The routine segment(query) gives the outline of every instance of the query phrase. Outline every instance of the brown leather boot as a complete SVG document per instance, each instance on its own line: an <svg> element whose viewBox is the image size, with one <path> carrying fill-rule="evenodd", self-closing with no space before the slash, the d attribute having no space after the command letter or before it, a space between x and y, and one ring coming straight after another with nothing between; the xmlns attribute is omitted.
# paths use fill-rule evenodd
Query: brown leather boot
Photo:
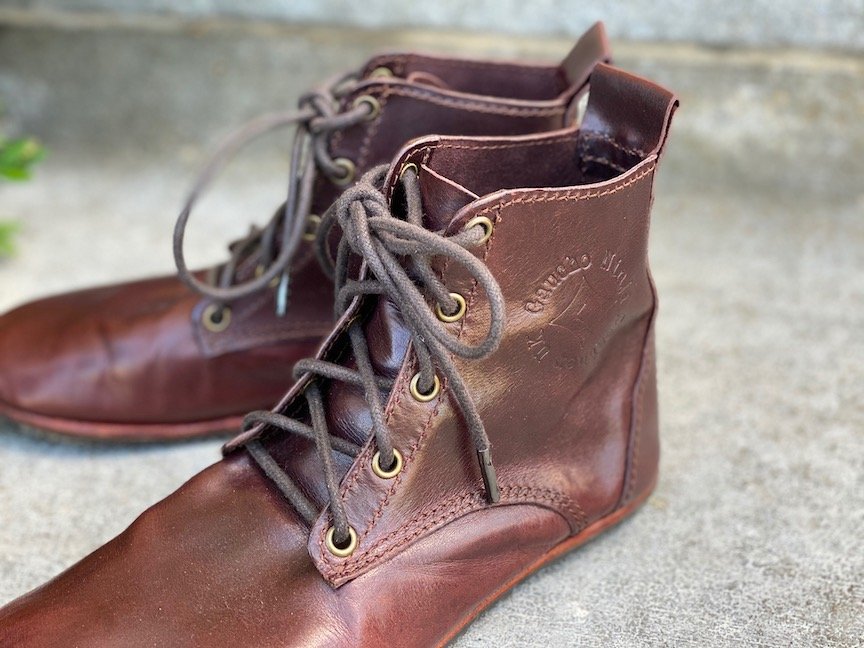
<svg viewBox="0 0 864 648"><path fill-rule="evenodd" d="M236 429L247 410L272 406L290 384L290 368L299 359L313 353L332 324L332 287L313 257L310 229L342 189L370 168L387 161L410 139L427 134L509 135L548 131L565 126L595 64L610 57L601 23L589 30L560 65L534 65L460 60L409 53L374 57L356 73L303 97L298 113L265 117L250 124L243 135L258 135L280 125L297 124L290 196L265 229L231 246L231 259L217 269L195 275L186 271L181 239L197 187L180 219L175 246L180 275L70 293L29 303L0 317L0 414L32 426L79 436L134 440L179 438ZM241 142L236 137L217 156L204 181ZM304 148L311 150L305 163L298 155Z"/></svg>
<svg viewBox="0 0 864 648"><path fill-rule="evenodd" d="M647 240L654 176L676 101L666 89L602 64L596 69L583 128L521 138L430 138L412 142L387 170L373 169L324 216L324 228L337 224L345 232L334 265L340 319L316 359L297 364L304 374L276 411L250 414L245 433L226 446L226 457L141 516L126 532L51 582L0 610L0 646L65 646L427 646L444 644L496 598L541 566L631 514L651 492L657 475L658 431L653 328L657 302L647 263Z"/></svg>

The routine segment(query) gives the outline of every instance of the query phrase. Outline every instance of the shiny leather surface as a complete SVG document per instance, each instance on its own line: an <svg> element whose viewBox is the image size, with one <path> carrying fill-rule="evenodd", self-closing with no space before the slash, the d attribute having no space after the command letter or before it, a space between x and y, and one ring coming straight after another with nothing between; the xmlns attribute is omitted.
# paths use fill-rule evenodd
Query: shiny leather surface
<svg viewBox="0 0 864 648"><path fill-rule="evenodd" d="M486 504L472 445L451 405L446 386L431 403L415 402L406 389L415 365L403 323L392 303L379 302L364 325L375 364L383 374L397 376L385 409L395 444L406 458L402 472L390 481L375 476L370 467L372 441L353 462L343 459L342 493L360 544L351 557L334 558L322 543L329 516L325 508L310 531L239 445L239 439L226 447L227 457L144 514L126 532L43 587L0 610L0 646L38 647L69 646L440 646L491 601L541 563L627 513L650 492L656 477L658 446L652 331L657 302L647 267L647 238L654 173L676 101L669 91L603 65L595 73L588 110L594 130L569 130L522 138L430 138L411 143L391 166L391 183L408 159L481 195L448 216L434 204L425 205L430 227L458 228L472 215L487 214L496 222L493 236L477 252L497 277L507 301L506 337L498 350L482 361L458 361L490 435L503 498L496 506ZM362 440L368 435L368 413L362 397L351 386L337 385L327 392L329 422L340 434ZM320 488L320 468L305 443L279 437L267 441L278 461L311 493ZM483 296L460 271L441 267L447 286L467 296L468 315L453 325L464 340L482 335L489 312ZM340 320L320 354L337 357L346 320L363 312L360 306ZM286 410L304 385L302 379L283 400ZM570 161L564 166L525 163L545 158ZM632 161L624 172L613 167L623 155Z"/></svg>
<svg viewBox="0 0 864 648"><path fill-rule="evenodd" d="M212 332L202 325L201 316L207 305L172 276L66 294L27 304L0 317L0 412L22 421L63 432L108 438L168 438L220 431L236 426L241 416L250 409L270 407L291 383L291 368L298 358L313 354L332 323L332 289L306 245L293 264L291 303L285 318L274 313L274 290L231 303L232 323L223 332ZM470 61L405 54L373 59L363 68L367 71L389 63L396 77L365 79L343 102L347 107L360 95L373 95L381 104L380 114L373 120L334 135L330 146L334 156L354 160L358 174L375 165L386 162L410 139L427 134L500 135L541 132L562 127L570 101L582 90L594 63L610 58L602 24L591 28L561 65L528 65L506 62ZM322 214L341 189L322 176L317 182L312 212ZM258 261L251 257L241 270L240 277L251 275Z"/></svg>

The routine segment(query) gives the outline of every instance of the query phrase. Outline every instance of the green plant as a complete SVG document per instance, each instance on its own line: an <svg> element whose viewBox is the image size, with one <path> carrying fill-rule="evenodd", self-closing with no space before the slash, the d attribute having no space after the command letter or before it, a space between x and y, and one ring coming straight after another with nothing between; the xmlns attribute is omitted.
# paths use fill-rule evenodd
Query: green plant
<svg viewBox="0 0 864 648"><path fill-rule="evenodd" d="M31 178L33 166L45 156L45 150L37 140L29 137L6 139L0 138L0 178L13 181L25 181ZM14 251L14 236L18 229L18 223L0 221L0 258L11 255Z"/></svg>
<svg viewBox="0 0 864 648"><path fill-rule="evenodd" d="M0 258L12 255L15 251L14 240L14 236L17 232L19 228L18 224L14 222L0 222Z"/></svg>

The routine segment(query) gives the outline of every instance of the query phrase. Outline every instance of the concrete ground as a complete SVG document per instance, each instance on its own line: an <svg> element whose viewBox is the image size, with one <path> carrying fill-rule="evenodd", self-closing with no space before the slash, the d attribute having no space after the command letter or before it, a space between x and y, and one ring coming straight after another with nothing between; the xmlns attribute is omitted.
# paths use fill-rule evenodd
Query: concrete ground
<svg viewBox="0 0 864 648"><path fill-rule="evenodd" d="M864 76L860 59L771 52L737 53L623 45L619 61L679 89L683 99L655 203L651 254L662 303L658 342L663 453L659 487L640 514L534 576L482 616L455 642L455 646L863 646L864 638L864 192L860 184L864 146ZM206 144L238 118L253 114L256 95L267 110L280 96L295 97L309 74L288 65L311 38L322 53L314 72L358 59L387 35L357 36L217 30L214 37L167 30L130 34L110 28L88 32L19 27L0 34L0 93L11 90L12 123L43 135L53 153L31 184L0 187L0 212L23 221L18 257L0 264L0 309L58 290L171 270L170 231L177 208ZM122 530L141 511L218 457L218 440L173 445L121 446L68 442L0 423L0 604L36 586ZM218 259L224 241L246 230L249 214L265 219L279 192L278 165L240 165L195 225L191 253L199 261ZM564 42L463 38L463 50L543 53L567 50ZM160 95L154 98L152 80L131 84L136 56L150 68L165 66ZM277 91L252 74L256 60L276 69L284 62L286 89ZM79 84L67 76L77 59L105 72ZM106 63L112 56L123 75ZM227 51L239 53L225 65Z"/></svg>

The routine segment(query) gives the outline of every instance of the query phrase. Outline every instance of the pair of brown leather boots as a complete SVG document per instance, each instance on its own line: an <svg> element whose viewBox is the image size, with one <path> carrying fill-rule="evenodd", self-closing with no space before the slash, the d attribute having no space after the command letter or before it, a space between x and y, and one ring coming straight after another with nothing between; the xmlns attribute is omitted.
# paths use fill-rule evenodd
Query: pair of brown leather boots
<svg viewBox="0 0 864 648"><path fill-rule="evenodd" d="M449 59L412 53L374 57L359 70L302 97L298 113L263 117L226 143L191 194L174 235L180 275L68 294L26 305L0 318L0 412L19 422L68 434L106 439L176 439L244 428L224 449L224 458L138 518L127 531L47 584L0 609L0 646L435 646L447 643L482 610L535 570L632 513L650 494L658 474L658 429L653 327L658 303L646 258L654 178L677 100L668 90L606 64L610 56L602 24L586 33L559 66ZM181 252L186 219L209 178L245 140L291 122L297 125L288 198L265 228L232 245L229 260L208 272L189 273ZM591 85L580 125L576 105Z"/></svg>

